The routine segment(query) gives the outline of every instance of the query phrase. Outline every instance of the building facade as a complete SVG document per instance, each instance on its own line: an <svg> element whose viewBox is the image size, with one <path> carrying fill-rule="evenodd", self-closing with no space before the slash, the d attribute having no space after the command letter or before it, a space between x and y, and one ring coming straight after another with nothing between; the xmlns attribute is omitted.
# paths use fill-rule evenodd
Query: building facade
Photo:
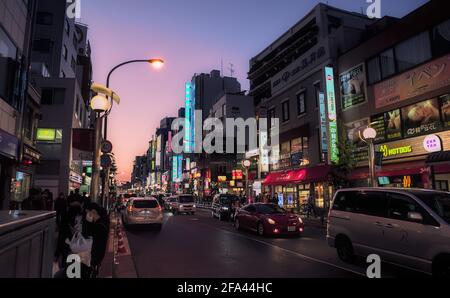
<svg viewBox="0 0 450 298"><path fill-rule="evenodd" d="M255 108L258 117L270 119L268 132L275 128L277 120L279 124L279 144L275 143L271 145L271 156L260 156L256 158L257 152L250 155L260 164L259 178L263 180L263 191L267 197L276 198L279 204L287 208L294 208L298 210L307 202L309 197L313 197L316 206L321 207L325 206L333 192L330 182L331 166L336 160L336 138L329 142L329 137L336 136L336 115L334 111L335 103L334 94L328 92L330 72L337 61L338 56L359 43L365 34L366 26L374 22L363 15L345 11L320 3L300 21L263 51L250 60L249 78L251 82L250 95L254 97ZM260 138L268 138L267 131L260 131ZM328 118L332 118L332 126Z"/></svg>
<svg viewBox="0 0 450 298"><path fill-rule="evenodd" d="M41 111L42 115L37 134L37 146L42 155L34 183L36 188L49 189L55 197L60 193L67 193L75 189L81 189L89 193L88 179L83 179L84 168L92 166L93 154L93 131L91 127L91 112L89 108L90 92L90 86L92 78L92 69L90 45L87 36L88 29L86 25L78 23L67 16L66 11L67 2L63 1L40 0L38 4L33 41L33 50L32 61L33 77L38 87L42 90Z"/></svg>
<svg viewBox="0 0 450 298"><path fill-rule="evenodd" d="M36 1L12 1L0 0L0 7L0 63L0 209L17 208L13 201L20 201L28 196L28 189L32 179L33 168L30 163L37 162L40 157L34 146L34 128L37 122L40 97L39 90L32 87L29 81L30 49L31 45L30 38L35 11Z"/></svg>
<svg viewBox="0 0 450 298"><path fill-rule="evenodd" d="M346 131L346 138L353 144L352 155L356 162L351 178L355 186L368 185L368 148L359 136L360 131L371 125L376 131L375 150L382 153L383 161L376 171L379 186L434 188L448 191L450 182L450 161L439 157L444 152L450 150L450 17L448 2L431 1L399 20L381 20L371 28L376 34L362 44L341 56L338 65L339 71L338 85L340 118ZM433 164L433 159L439 163Z"/></svg>

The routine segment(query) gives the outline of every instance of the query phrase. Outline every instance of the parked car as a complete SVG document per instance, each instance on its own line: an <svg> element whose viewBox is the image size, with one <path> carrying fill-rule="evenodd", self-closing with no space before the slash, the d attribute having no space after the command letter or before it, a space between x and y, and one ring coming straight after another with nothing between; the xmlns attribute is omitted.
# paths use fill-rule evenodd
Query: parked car
<svg viewBox="0 0 450 298"><path fill-rule="evenodd" d="M185 194L181 195L177 195L176 198L176 202L174 206L172 208L174 214L177 215L182 213L195 215L196 210L195 197L192 195L188 195Z"/></svg>
<svg viewBox="0 0 450 298"><path fill-rule="evenodd" d="M171 211L173 211L177 205L177 197L175 196L171 196L173 197L168 197L165 201L165 202L164 206L166 210Z"/></svg>
<svg viewBox="0 0 450 298"><path fill-rule="evenodd" d="M329 245L336 248L338 255L343 261L351 262L356 255L365 257L370 254L377 254L384 261L439 276L450 277L450 193L429 190L382 188L364 188L362 189L347 189L338 191L334 197L328 220L327 238Z"/></svg>
<svg viewBox="0 0 450 298"><path fill-rule="evenodd" d="M237 209L237 204L240 204L240 200L238 196L234 195L224 194L219 194L214 196L211 208L211 213L213 218L217 218L222 221L223 220L229 220L233 218Z"/></svg>
<svg viewBox="0 0 450 298"><path fill-rule="evenodd" d="M149 198L131 198L128 202L126 208L123 213L123 221L125 226L136 225L156 225L157 229L161 230L163 222L163 211L156 198L151 197Z"/></svg>
<svg viewBox="0 0 450 298"><path fill-rule="evenodd" d="M260 236L271 235L293 235L300 236L304 231L304 225L302 219L296 215L288 212L284 209L275 204L256 203L248 205L238 210L235 219L234 225L237 230L246 229L257 232Z"/></svg>

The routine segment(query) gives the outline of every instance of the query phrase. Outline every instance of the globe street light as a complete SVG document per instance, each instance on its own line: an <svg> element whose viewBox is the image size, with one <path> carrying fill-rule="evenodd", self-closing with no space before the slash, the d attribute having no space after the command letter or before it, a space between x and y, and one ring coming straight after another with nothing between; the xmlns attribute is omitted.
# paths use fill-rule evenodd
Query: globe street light
<svg viewBox="0 0 450 298"><path fill-rule="evenodd" d="M377 133L375 129L369 126L362 132L362 137L360 131L360 137L364 142L368 144L369 149L369 161L370 181L370 186L373 187L378 187L378 183L376 175L375 166L375 154L374 141L377 136Z"/></svg>

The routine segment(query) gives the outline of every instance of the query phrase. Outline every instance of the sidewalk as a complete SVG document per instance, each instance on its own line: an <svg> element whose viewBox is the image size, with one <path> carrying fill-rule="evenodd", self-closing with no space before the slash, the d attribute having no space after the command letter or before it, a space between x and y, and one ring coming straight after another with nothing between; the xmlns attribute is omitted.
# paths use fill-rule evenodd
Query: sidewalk
<svg viewBox="0 0 450 298"><path fill-rule="evenodd" d="M111 220L110 235L107 250L99 275L100 278L136 278L138 277L126 234L123 227L120 217L116 217L115 214L111 214Z"/></svg>

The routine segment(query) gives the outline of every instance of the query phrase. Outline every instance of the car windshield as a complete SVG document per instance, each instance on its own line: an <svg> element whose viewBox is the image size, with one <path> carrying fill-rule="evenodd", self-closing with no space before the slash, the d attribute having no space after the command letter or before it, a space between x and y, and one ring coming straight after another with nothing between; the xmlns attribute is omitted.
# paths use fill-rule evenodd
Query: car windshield
<svg viewBox="0 0 450 298"><path fill-rule="evenodd" d="M267 204L264 205L259 205L257 206L258 212L262 213L263 214L285 214L287 213L286 210L285 210L277 205Z"/></svg>
<svg viewBox="0 0 450 298"><path fill-rule="evenodd" d="M138 209L149 208L157 208L158 206L158 202L154 200L136 200L134 201L133 202L133 207Z"/></svg>
<svg viewBox="0 0 450 298"><path fill-rule="evenodd" d="M178 200L175 198L170 198L169 201L171 202L175 202Z"/></svg>
<svg viewBox="0 0 450 298"><path fill-rule="evenodd" d="M422 201L444 220L448 223L450 224L450 194L442 193L424 193L417 196L422 200Z"/></svg>
<svg viewBox="0 0 450 298"><path fill-rule="evenodd" d="M193 203L194 201L194 197L192 196L180 196L179 198L179 202L182 203Z"/></svg>

